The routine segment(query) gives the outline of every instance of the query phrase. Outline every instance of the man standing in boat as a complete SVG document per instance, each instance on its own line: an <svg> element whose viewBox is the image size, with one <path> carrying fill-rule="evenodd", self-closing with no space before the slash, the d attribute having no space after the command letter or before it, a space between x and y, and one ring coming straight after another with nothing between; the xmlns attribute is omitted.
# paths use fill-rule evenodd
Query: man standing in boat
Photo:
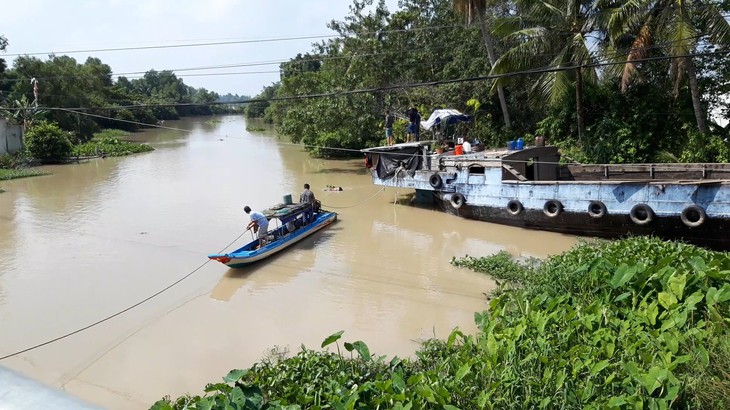
<svg viewBox="0 0 730 410"><path fill-rule="evenodd" d="M318 212L319 208L319 201L317 201L313 193L310 189L310 185L307 183L304 184L304 189L300 195L300 203L310 203L312 206L314 212Z"/></svg>
<svg viewBox="0 0 730 410"><path fill-rule="evenodd" d="M409 135L409 141L414 140L417 142L420 141L420 127L421 117L418 111L415 107L411 107L408 111L408 115L410 124Z"/></svg>
<svg viewBox="0 0 730 410"><path fill-rule="evenodd" d="M387 140L387 145L391 147L394 143L393 131L394 117L389 110L386 110L385 115L385 123L384 127Z"/></svg>
<svg viewBox="0 0 730 410"><path fill-rule="evenodd" d="M266 236L268 232L268 219L262 213L255 211L252 212L250 206L245 206L244 209L245 213L250 215L251 221L247 226L247 230L252 228L254 228L254 232L258 234L257 236L259 240L259 245L257 248L265 245Z"/></svg>

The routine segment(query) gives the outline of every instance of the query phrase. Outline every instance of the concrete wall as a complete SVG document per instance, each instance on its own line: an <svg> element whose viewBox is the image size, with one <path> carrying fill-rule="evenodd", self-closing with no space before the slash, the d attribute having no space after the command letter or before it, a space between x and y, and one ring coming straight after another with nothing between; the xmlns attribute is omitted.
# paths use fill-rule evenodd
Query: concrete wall
<svg viewBox="0 0 730 410"><path fill-rule="evenodd" d="M4 119L0 119L0 155L5 154L11 154L17 152L23 148L22 130L22 126L11 124Z"/></svg>
<svg viewBox="0 0 730 410"><path fill-rule="evenodd" d="M18 373L6 367L0 366L0 409L7 410L26 410L47 409L70 410L101 410L101 408L97 407L68 394L60 389L52 388Z"/></svg>

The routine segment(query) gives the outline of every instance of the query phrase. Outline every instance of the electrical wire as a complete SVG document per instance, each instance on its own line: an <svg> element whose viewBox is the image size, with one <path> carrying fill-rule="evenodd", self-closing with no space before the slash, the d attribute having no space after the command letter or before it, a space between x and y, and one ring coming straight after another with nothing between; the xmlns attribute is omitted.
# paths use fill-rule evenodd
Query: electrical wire
<svg viewBox="0 0 730 410"><path fill-rule="evenodd" d="M70 54L89 53L106 52L129 51L151 50L173 48L201 47L227 45L276 42L302 40L337 38L347 38L339 34L331 34L327 35L310 35L304 36L284 37L261 39L242 39L226 41L207 42L143 46L126 47L106 48L76 50L21 53L8 53L3 55L14 57L21 56L25 56L57 54ZM406 29L400 29L382 30L374 32L372 34L404 32L436 30L444 28L457 27L462 25L447 25L443 26L422 27Z"/></svg>
<svg viewBox="0 0 730 410"><path fill-rule="evenodd" d="M46 341L35 345L0 357L0 361L28 352L64 339L79 333L103 323L131 310L143 304L156 297L180 283L191 276L210 262L210 258L196 268L171 284L150 296L136 303L113 314L83 327ZM220 251L219 254L229 247L244 235L245 231Z"/></svg>
<svg viewBox="0 0 730 410"><path fill-rule="evenodd" d="M228 75L240 75L257 74L280 73L282 70L250 71L231 73L207 73L185 74L178 72L185 71L197 71L272 65L287 63L298 65L314 62L325 63L329 61L360 59L370 57L388 56L394 54L401 55L405 53L416 53L420 51L411 49L403 49L390 51L340 56L316 56L294 60L290 59L237 63L210 66L169 69L158 71L158 75L174 75L180 77ZM620 50L599 56L599 60L609 60L613 58L627 56L631 51L641 50L645 51L665 47L675 43L701 38L701 34L688 37L667 41L624 51ZM139 77L128 77L133 79L142 77L149 71L135 71L119 73L98 74L98 78L106 78L110 75L115 76L139 75ZM32 76L35 80L42 81L81 78L88 78L90 76L76 75L46 77ZM12 83L17 82L28 82L31 76L21 78L0 78L0 82ZM393 67L413 66L417 63L393 63L379 66L386 68ZM556 57L558 53L533 54L532 57ZM448 50L453 48L449 46L429 48L429 51ZM298 73L313 72L317 71L303 70L289 67L288 70ZM449 61L443 61L442 65L447 65ZM575 53L569 53L565 56L571 56Z"/></svg>
<svg viewBox="0 0 730 410"><path fill-rule="evenodd" d="M334 97L366 93L372 93L444 85L451 84L508 78L519 76L574 70L580 68L600 67L626 64L628 62L635 63L716 55L730 54L730 50L720 50L711 52L693 53L683 55L648 57L626 61L613 61L592 63L575 66L557 67L547 67L517 71L507 73L464 78L440 80L425 82L384 86L360 89L311 94L264 98L253 98L245 101L237 102L182 103L154 104L146 104L104 107L32 107L8 107L2 108L9 111L41 110L72 110L76 111L99 110L117 110L140 109L159 107L192 107L226 105L247 104L261 102L284 101L295 101L314 98Z"/></svg>
<svg viewBox="0 0 730 410"><path fill-rule="evenodd" d="M353 34L362 35L363 33L350 32L342 34L312 35L258 39L240 39L225 41L201 42L194 42L179 44L162 44L147 46L140 46L75 50L55 51L12 53L3 54L9 57L57 54L70 54L125 51L152 50L160 49L216 46L241 44L262 43L317 39L340 38L347 38L346 34ZM464 25L449 25L422 27L416 27L397 29L376 30L366 34L376 36L380 36L384 34L403 32L412 32L436 30L447 28L461 27ZM722 2L708 2L704 4L694 4L684 5L684 9L712 7L724 5ZM600 10L589 13L589 17L594 18L603 14L614 14L623 12L623 10L615 9L610 9L606 10ZM652 7L640 10L647 12L669 8L673 6L666 6L664 7ZM639 11L638 7L631 10L634 11Z"/></svg>

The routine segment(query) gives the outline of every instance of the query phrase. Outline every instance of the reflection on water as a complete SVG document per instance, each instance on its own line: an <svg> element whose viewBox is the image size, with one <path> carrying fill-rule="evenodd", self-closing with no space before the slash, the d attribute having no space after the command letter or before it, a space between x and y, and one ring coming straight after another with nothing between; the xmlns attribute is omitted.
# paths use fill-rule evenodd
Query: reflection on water
<svg viewBox="0 0 730 410"><path fill-rule="evenodd" d="M565 250L576 242L573 237L471 221L429 209L409 205L412 191L374 187L361 160L328 160L309 157L303 149L274 136L271 131L248 132L241 116L167 121L164 126L192 131L150 130L133 135L132 139L149 142L157 150L143 154L51 168L53 176L10 181L0 199L0 353L8 353L75 330L137 302L192 272L188 279L140 307L82 333L3 363L107 408L143 408L166 394L201 392L206 382L217 381L232 368L249 366L274 345L316 348L325 336L343 329L347 340L365 340L375 354L410 355L418 346L413 340L446 335L455 327L474 332L473 312L486 308L484 294L495 285L488 277L450 265L453 256L490 254L505 249L516 255L542 257ZM209 253L217 252L242 233L248 221L242 206L261 209L279 202L286 193L296 198L306 181L327 208L338 212L338 223L254 266L234 271L216 262L204 263ZM233 250L250 240L245 234L227 249ZM342 186L342 192L324 192L326 185Z"/></svg>

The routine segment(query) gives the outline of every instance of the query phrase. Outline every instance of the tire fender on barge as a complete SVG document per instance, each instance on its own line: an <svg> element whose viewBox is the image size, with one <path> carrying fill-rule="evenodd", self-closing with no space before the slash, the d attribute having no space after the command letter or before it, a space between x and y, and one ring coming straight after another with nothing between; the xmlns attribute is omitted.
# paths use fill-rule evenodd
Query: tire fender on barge
<svg viewBox="0 0 730 410"><path fill-rule="evenodd" d="M654 212L650 206L646 204L638 204L633 206L629 214L630 218L636 225L643 226L647 225L653 221L655 215Z"/></svg>
<svg viewBox="0 0 730 410"><path fill-rule="evenodd" d="M543 208L543 211L545 215L551 218L557 217L563 210L563 206L561 202L557 200L552 199L547 201L546 202Z"/></svg>
<svg viewBox="0 0 730 410"><path fill-rule="evenodd" d="M689 205L682 210L680 217L682 222L687 226L691 228L699 227L704 223L707 218L706 211L705 213L704 209L696 205Z"/></svg>
<svg viewBox="0 0 730 410"><path fill-rule="evenodd" d="M507 209L510 214L515 216L521 214L524 209L523 205L522 204L519 200L513 199L514 200L510 200L507 204Z"/></svg>
<svg viewBox="0 0 730 410"><path fill-rule="evenodd" d="M455 193L451 195L451 197L450 201L452 206L456 209L458 209L462 207L466 202L466 200L463 194L459 193Z"/></svg>

